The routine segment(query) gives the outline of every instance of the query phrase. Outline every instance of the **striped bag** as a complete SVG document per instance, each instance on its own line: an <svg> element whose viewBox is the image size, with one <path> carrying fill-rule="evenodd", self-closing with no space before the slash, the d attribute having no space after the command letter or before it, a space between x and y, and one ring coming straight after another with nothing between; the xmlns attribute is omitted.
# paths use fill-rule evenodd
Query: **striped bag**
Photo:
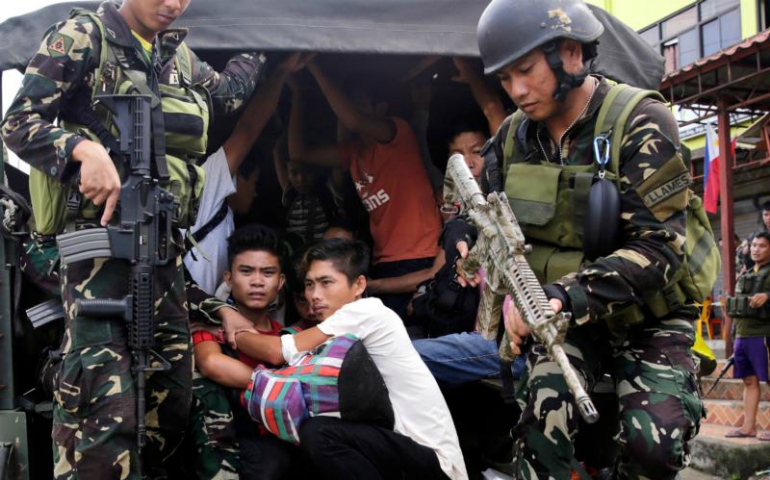
<svg viewBox="0 0 770 480"><path fill-rule="evenodd" d="M280 438L299 445L299 431L304 421L308 418L321 415L337 417L347 420L373 424L393 429L394 417L387 389L380 373L360 340L352 334L332 338L291 365L272 370L259 366L253 372L250 384L243 397L244 405L252 419Z"/></svg>

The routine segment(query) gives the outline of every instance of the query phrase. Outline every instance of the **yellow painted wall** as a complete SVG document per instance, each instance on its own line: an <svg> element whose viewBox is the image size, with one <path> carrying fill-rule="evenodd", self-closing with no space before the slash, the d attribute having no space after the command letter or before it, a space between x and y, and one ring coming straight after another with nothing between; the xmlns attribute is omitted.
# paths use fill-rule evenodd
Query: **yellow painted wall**
<svg viewBox="0 0 770 480"><path fill-rule="evenodd" d="M683 140L683 144L684 142L691 151L694 151L705 147L706 142L705 137L705 133L700 135ZM742 125L740 126L735 126L731 127L731 138L734 138L742 133L749 125Z"/></svg>
<svg viewBox="0 0 770 480"><path fill-rule="evenodd" d="M636 30L646 27L669 15L694 3L693 0L646 0L642 1L636 0L586 0L587 2L598 6L608 11L623 21Z"/></svg>
<svg viewBox="0 0 770 480"><path fill-rule="evenodd" d="M636 30L640 30L696 2L691 0L587 0L587 2L601 7L614 15ZM747 38L757 33L757 9L756 0L741 0L742 32L742 38Z"/></svg>
<svg viewBox="0 0 770 480"><path fill-rule="evenodd" d="M741 18L742 38L747 38L758 33L757 2L754 0L741 0Z"/></svg>

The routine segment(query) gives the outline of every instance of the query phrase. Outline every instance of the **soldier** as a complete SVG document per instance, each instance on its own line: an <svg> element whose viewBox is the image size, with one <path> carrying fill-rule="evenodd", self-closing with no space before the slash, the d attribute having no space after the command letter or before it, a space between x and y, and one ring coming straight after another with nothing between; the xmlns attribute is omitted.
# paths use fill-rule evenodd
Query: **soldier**
<svg viewBox="0 0 770 480"><path fill-rule="evenodd" d="M614 376L620 409L619 451L612 478L672 479L688 462L688 442L697 434L703 409L696 387L694 363L689 352L694 340L693 323L698 314L677 284L675 275L683 264L689 177L681 155L676 122L664 104L648 97L638 102L626 121L620 143L617 187L611 182L618 214L608 218L592 208L587 194L598 181L593 148L599 113L613 87L606 79L585 73L584 64L596 54L596 41L604 29L582 0L493 0L479 19L478 40L486 74L495 74L520 111L505 121L489 146L503 168L505 191L533 250L528 260L543 285L554 310L570 313L572 320L565 341L565 350L583 383L590 389L607 372ZM533 345L528 352L528 368L519 397L522 415L514 430L516 478L565 480L581 468L574 456L574 440L579 424L576 406L559 368L548 358L542 345ZM602 229L602 238L612 238L611 227L620 227L619 241L588 259L585 228ZM520 354L529 331L514 305L507 327L513 353ZM457 247L464 258L467 254L466 236L474 233L466 228L447 233L445 249ZM459 279L462 283L477 284L479 276ZM609 208L614 204L610 195L599 207Z"/></svg>
<svg viewBox="0 0 770 480"><path fill-rule="evenodd" d="M253 91L260 64L254 54L241 54L233 58L222 73L217 73L184 45L185 30L167 30L188 5L190 0L124 0L121 5L105 1L96 14L80 11L50 29L29 64L22 85L2 125L2 136L8 147L34 167L30 179L37 228L43 236L61 233L66 222L69 228L84 229L108 225L119 200L122 168L117 168L104 145L113 142L111 115L93 99L100 94L143 94L153 97L153 175L175 195L175 227L190 227L194 221L204 179L195 163L206 150L206 130L210 113L226 115L238 108ZM164 461L178 445L189 420L192 362L185 281L182 266L179 229L173 229L174 259L154 272L156 333L156 349L171 365L170 369L147 375L147 443L140 466L136 437L136 394L124 321L74 316L73 309L78 298L121 298L126 295L129 264L115 259L101 258L70 263L61 270L62 297L67 315L62 350L64 357L54 401L54 478L165 478ZM202 312L204 305L190 301L190 313ZM164 163L171 178L166 184L159 173Z"/></svg>
<svg viewBox="0 0 770 480"><path fill-rule="evenodd" d="M726 434L727 438L757 437L756 421L761 391L761 382L770 383L770 372L768 362L770 355L770 305L767 301L770 297L770 232L761 231L754 234L750 252L754 265L737 280L735 296L727 299L727 313L733 318L736 334L734 349L734 378L744 379L744 421L741 427ZM770 432L764 432L758 436L759 440L770 441Z"/></svg>

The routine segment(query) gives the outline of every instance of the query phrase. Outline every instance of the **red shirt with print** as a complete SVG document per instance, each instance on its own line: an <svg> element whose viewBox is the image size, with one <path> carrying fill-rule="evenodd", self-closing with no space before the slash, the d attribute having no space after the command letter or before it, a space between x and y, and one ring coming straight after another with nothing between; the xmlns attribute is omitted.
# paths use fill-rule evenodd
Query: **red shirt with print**
<svg viewBox="0 0 770 480"><path fill-rule="evenodd" d="M422 164L418 142L407 122L398 118L389 118L396 125L396 135L390 143L376 143L369 147L360 142L343 143L339 149L344 164L348 165L359 196L369 214L371 235L373 239L373 263L433 257L438 253L437 241L441 230L442 222L428 177Z"/></svg>

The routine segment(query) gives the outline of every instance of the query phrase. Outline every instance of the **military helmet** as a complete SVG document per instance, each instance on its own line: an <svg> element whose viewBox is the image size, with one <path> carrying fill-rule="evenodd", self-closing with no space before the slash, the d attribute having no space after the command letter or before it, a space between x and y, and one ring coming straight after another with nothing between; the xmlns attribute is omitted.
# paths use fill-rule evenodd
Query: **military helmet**
<svg viewBox="0 0 770 480"><path fill-rule="evenodd" d="M492 74L522 57L531 50L546 45L560 38L569 38L584 44L594 43L605 29L582 0L493 0L485 9L478 23L477 32L478 45L487 75Z"/></svg>

